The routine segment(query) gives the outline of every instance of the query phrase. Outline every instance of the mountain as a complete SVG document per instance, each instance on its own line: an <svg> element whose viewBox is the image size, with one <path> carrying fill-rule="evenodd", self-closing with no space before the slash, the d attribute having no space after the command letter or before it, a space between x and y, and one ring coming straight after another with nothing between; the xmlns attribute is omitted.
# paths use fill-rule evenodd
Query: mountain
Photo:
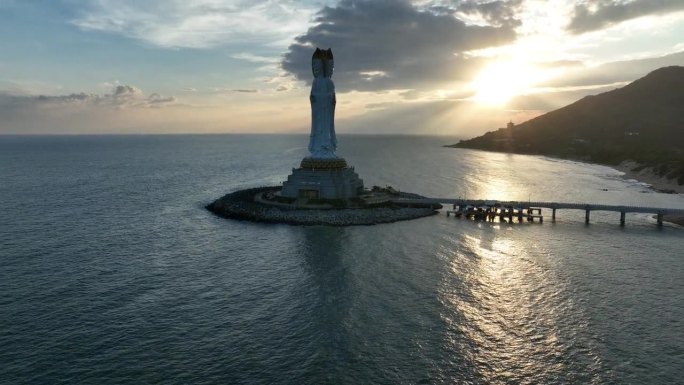
<svg viewBox="0 0 684 385"><path fill-rule="evenodd" d="M684 183L684 67L672 66L658 69L624 87L600 94L585 97L572 104L545 114L518 125L510 124L506 127L469 140L464 140L450 147L471 148L484 150L546 155L614 165L630 160L638 163L645 167L652 167L657 174L668 179L675 178L680 185Z"/></svg>

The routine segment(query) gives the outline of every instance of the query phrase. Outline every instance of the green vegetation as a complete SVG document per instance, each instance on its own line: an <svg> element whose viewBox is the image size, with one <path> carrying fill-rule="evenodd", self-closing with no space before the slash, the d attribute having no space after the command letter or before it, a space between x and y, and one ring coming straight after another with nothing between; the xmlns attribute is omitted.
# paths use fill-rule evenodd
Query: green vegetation
<svg viewBox="0 0 684 385"><path fill-rule="evenodd" d="M674 66L659 69L622 88L594 96L588 96L572 104L518 125L497 130L469 140L465 140L449 147L469 148L495 151L545 155L615 165L629 159L641 164L641 168L652 167L659 176L684 184L684 67Z"/></svg>

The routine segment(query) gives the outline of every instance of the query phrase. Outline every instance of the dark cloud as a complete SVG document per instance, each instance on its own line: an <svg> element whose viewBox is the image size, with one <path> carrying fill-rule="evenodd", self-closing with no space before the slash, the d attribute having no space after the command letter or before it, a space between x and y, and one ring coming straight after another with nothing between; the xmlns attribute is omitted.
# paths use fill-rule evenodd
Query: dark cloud
<svg viewBox="0 0 684 385"><path fill-rule="evenodd" d="M147 98L147 102L152 105L158 105L175 102L177 100L173 97L164 97L157 93L153 93Z"/></svg>
<svg viewBox="0 0 684 385"><path fill-rule="evenodd" d="M630 82L641 77L658 68L677 65L684 66L684 52L677 53L655 58L641 59L606 63L595 67L586 67L578 66L560 78L544 82L543 86L550 87L578 87L597 86L625 82Z"/></svg>
<svg viewBox="0 0 684 385"><path fill-rule="evenodd" d="M142 94L142 91L136 87L127 85L119 85L114 88L112 95L115 97L130 97L137 96Z"/></svg>
<svg viewBox="0 0 684 385"><path fill-rule="evenodd" d="M381 102L377 103L370 103L365 105L364 107L368 110L379 109L383 109L397 105L396 104L396 102Z"/></svg>
<svg viewBox="0 0 684 385"><path fill-rule="evenodd" d="M144 95L143 91L136 87L127 85L119 85L114 87L111 93L102 95L81 93L74 93L66 95L42 95L34 96L16 95L0 92L0 109L5 111L20 110L24 110L34 108L55 108L73 106L88 106L124 108L131 107L143 108L150 107L159 107L176 101L175 97L164 97L157 93L153 93L148 96Z"/></svg>
<svg viewBox="0 0 684 385"><path fill-rule="evenodd" d="M510 110L534 110L546 112L557 109L570 104L588 95L594 95L612 90L624 85L622 84L618 85L612 84L610 85L598 86L582 89L562 89L552 92L547 92L515 96L507 105Z"/></svg>
<svg viewBox="0 0 684 385"><path fill-rule="evenodd" d="M299 79L311 83L311 55L315 47L332 48L335 56L335 80L339 91L359 90L418 89L435 86L462 79L470 79L483 59L470 59L461 53L465 51L500 45L515 40L515 33L510 26L469 26L449 14L418 9L409 0L342 0L336 7L324 7L319 13L314 25L303 35L296 38L296 42L290 46L282 61L282 68Z"/></svg>
<svg viewBox="0 0 684 385"><path fill-rule="evenodd" d="M406 134L433 135L453 135L462 138L467 138L480 135L487 131L504 126L511 118L516 122L521 122L540 113L536 111L514 111L498 109L481 109L475 102L464 100L436 100L423 102L401 102L379 106L360 116L340 120L335 126L339 133Z"/></svg>
<svg viewBox="0 0 684 385"><path fill-rule="evenodd" d="M567 28L571 32L577 34L600 29L627 20L647 15L656 14L662 14L680 10L684 10L684 1L680 0L635 0L631 1L611 0L588 0L575 6L573 16Z"/></svg>
<svg viewBox="0 0 684 385"><path fill-rule="evenodd" d="M91 94L80 93L78 94L73 94L56 96L52 96L40 95L36 97L32 97L24 96L17 98L22 98L25 100L30 100L32 99L38 102L58 102L62 103L83 102L97 102L100 98L99 96Z"/></svg>
<svg viewBox="0 0 684 385"><path fill-rule="evenodd" d="M508 103L506 110L477 110L477 103L463 99L468 95L458 95L449 100L418 101L427 94L414 90L407 91L400 94L405 100L393 103L371 103L366 105L367 113L357 117L340 120L338 127L340 132L357 133L368 132L370 126L375 133L452 134L461 136L465 138L479 135L502 126L509 120L520 123L542 113L568 105L588 95L594 95L614 89L644 76L654 70L665 66L684 65L684 51L662 57L628 61L607 63L596 67L583 67L574 61L549 63L549 65L559 64L574 69L560 79L546 82L539 86L548 87L549 91L517 96Z"/></svg>
<svg viewBox="0 0 684 385"><path fill-rule="evenodd" d="M414 89L413 89L400 93L400 95L406 100L416 100L421 98L424 96L423 93Z"/></svg>
<svg viewBox="0 0 684 385"><path fill-rule="evenodd" d="M537 63L538 66L545 68L561 68L565 67L566 68L579 67L585 64L583 61L577 60L558 60L554 61L550 61Z"/></svg>
<svg viewBox="0 0 684 385"><path fill-rule="evenodd" d="M259 91L255 89L232 89L231 91L239 93L256 93Z"/></svg>
<svg viewBox="0 0 684 385"><path fill-rule="evenodd" d="M163 130L169 132L187 132L186 107L176 102L176 98L163 96L157 93L145 94L137 87L126 85L120 85L113 88L110 93L98 94L77 93L65 95L19 95L0 91L0 134L55 133L123 133L156 132Z"/></svg>
<svg viewBox="0 0 684 385"><path fill-rule="evenodd" d="M441 101L432 101L428 102L402 103L380 103L376 105L367 105L368 112L360 116L341 120L336 126L340 132L351 133L369 133L369 128L372 127L372 133L379 134L443 134L447 131L451 133L457 130L456 124L444 125L443 117L453 118L465 106L470 104L466 102Z"/></svg>
<svg viewBox="0 0 684 385"><path fill-rule="evenodd" d="M497 26L514 27L521 26L521 21L515 17L522 6L522 0L510 0L482 1L468 0L461 3L456 9L459 12L466 14L476 14L480 16L486 21L492 25Z"/></svg>
<svg viewBox="0 0 684 385"><path fill-rule="evenodd" d="M483 107L472 101L466 100L436 100L416 102L379 103L366 105L367 112L359 116L340 120L336 125L337 132L352 133L368 133L371 126L372 133L393 134L455 135L464 138L473 137L504 126L510 120L520 123L548 111L562 107L578 100L585 96L601 93L617 87L613 86L587 90L575 90L517 96L509 102L506 109Z"/></svg>

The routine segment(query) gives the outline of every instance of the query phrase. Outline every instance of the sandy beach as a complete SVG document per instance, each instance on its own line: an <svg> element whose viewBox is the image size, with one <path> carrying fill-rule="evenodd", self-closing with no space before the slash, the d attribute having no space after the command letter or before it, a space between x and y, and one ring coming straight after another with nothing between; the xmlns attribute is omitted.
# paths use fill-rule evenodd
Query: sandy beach
<svg viewBox="0 0 684 385"><path fill-rule="evenodd" d="M624 161L618 165L612 167L619 171L624 172L623 179L633 179L650 184L653 189L659 192L684 194L684 185L678 185L675 179L669 180L661 177L656 174L651 167L647 167L637 172L632 170L642 165L636 162L627 160L629 161Z"/></svg>
<svg viewBox="0 0 684 385"><path fill-rule="evenodd" d="M650 184L652 189L664 193L671 193L684 194L684 185L678 185L675 180L669 180L659 176L649 167L644 168L638 172L632 171L641 165L639 163L632 161L625 161L616 166L613 167L625 174L621 177L624 179L631 179ZM663 217L665 221L677 224L677 225L684 226L684 215L667 215Z"/></svg>

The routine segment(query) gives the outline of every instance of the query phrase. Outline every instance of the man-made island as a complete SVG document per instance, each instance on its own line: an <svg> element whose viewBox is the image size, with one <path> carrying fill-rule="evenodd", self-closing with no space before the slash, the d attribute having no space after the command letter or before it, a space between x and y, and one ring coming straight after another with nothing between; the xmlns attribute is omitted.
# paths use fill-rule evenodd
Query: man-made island
<svg viewBox="0 0 684 385"><path fill-rule="evenodd" d="M208 205L207 209L220 216L227 218L272 223L284 223L296 225L329 225L338 226L379 224L422 217L435 214L443 207L439 204L405 204L400 200L423 198L419 195L397 191L390 187L382 188L376 186L371 189L364 188L363 181L345 159L337 156L337 142L334 124L334 114L336 103L335 87L331 78L334 66L332 51L317 49L312 56L312 70L314 78L310 95L312 122L308 149L310 154L302 160L299 168L294 168L282 186L264 187L237 191L226 195Z"/></svg>
<svg viewBox="0 0 684 385"><path fill-rule="evenodd" d="M684 67L674 66L658 69L624 87L597 95L585 97L574 103L520 124L509 123L507 127L449 146L453 147L549 156L609 165L625 173L625 177L645 181L661 192L684 193Z"/></svg>
<svg viewBox="0 0 684 385"><path fill-rule="evenodd" d="M233 219L269 223L282 223L294 225L328 225L332 226L371 225L413 219L437 214L437 210L443 207L438 204L401 204L400 199L409 199L424 198L416 194L398 192L390 187L382 188L376 187L353 199L287 199L278 194L282 190L280 186L241 190L226 195L208 205L207 209L222 217Z"/></svg>

